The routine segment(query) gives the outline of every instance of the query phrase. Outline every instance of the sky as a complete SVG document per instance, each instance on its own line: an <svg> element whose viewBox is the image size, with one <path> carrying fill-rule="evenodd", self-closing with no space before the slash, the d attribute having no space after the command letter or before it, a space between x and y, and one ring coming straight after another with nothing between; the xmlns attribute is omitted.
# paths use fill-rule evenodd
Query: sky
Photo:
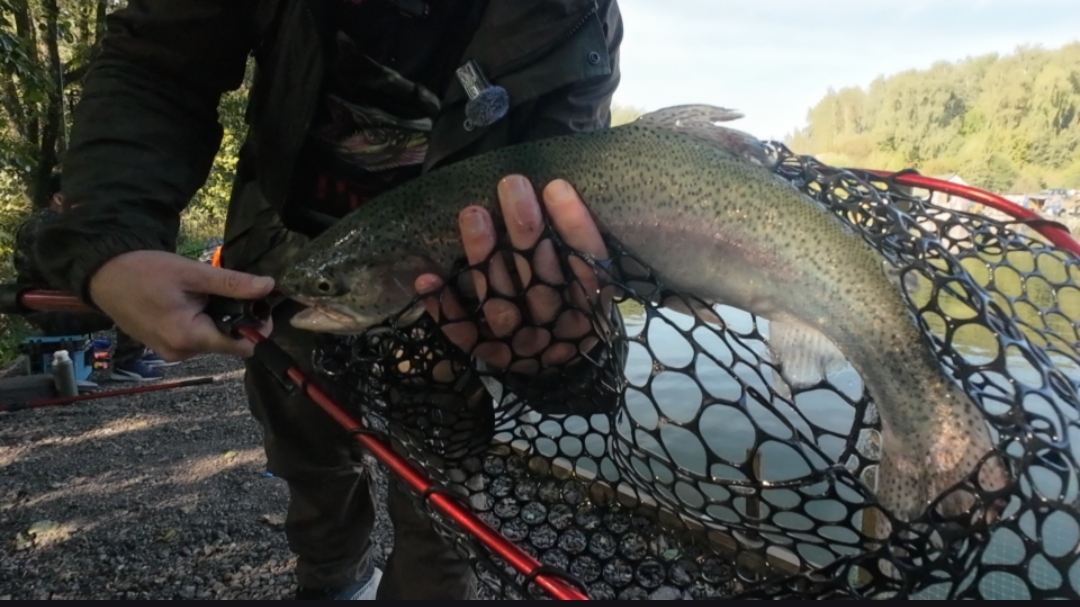
<svg viewBox="0 0 1080 607"><path fill-rule="evenodd" d="M868 86L875 78L913 69L924 69L939 61L954 61L995 52L1004 55L1025 44L1052 49L1080 40L1080 0L619 0L625 28L620 58L622 80L613 102L649 110L689 103L703 103L738 109L747 116L731 125L763 139L779 139L805 124L806 112L825 95L829 87Z"/></svg>

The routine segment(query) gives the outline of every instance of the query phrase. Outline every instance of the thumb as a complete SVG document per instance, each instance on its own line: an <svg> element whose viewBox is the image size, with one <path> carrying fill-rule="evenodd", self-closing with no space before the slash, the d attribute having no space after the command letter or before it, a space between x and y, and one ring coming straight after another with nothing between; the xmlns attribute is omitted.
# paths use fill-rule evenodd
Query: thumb
<svg viewBox="0 0 1080 607"><path fill-rule="evenodd" d="M203 263L198 263L198 268L194 270L189 278L189 289L201 293L216 295L238 299L257 299L269 294L275 284L273 278L266 276L259 276L237 271L219 268Z"/></svg>

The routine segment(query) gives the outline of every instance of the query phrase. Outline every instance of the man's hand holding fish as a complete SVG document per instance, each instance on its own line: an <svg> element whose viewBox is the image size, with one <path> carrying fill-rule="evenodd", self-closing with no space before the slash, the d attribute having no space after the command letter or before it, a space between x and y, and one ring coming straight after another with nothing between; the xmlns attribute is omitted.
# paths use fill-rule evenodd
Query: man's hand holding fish
<svg viewBox="0 0 1080 607"><path fill-rule="evenodd" d="M511 245L516 249L535 251L531 261L516 253L511 264L502 256L491 256L497 244L494 220L485 208L473 205L463 209L459 216L459 225L466 256L470 264L479 264L491 257L487 273L472 271L473 287L482 304L483 318L481 324L468 320L444 325L444 332L455 345L474 354L489 365L528 374L572 360L581 351L589 351L596 345L597 339L589 335L593 324L584 311L597 301L599 288L595 274L581 259L572 257L568 260L577 280L566 281L550 239L540 240L545 224L533 185L521 175L511 175L500 181L498 189L500 206ZM567 245L583 253L602 259L608 257L604 242L585 205L569 183L554 179L543 188L544 204L559 235ZM424 299L425 308L436 320L466 318L467 312L452 291L444 291L441 297L430 296ZM506 299L486 297L488 289L503 297L517 296L522 285L529 285L534 272L546 284L566 284L563 294L543 284L526 289L524 310ZM424 274L415 280L416 290L422 294L433 293L444 284L436 274ZM532 325L554 323L553 331ZM610 310L610 297L606 297L601 309ZM564 310L564 297L574 304ZM511 345L490 339L508 338Z"/></svg>

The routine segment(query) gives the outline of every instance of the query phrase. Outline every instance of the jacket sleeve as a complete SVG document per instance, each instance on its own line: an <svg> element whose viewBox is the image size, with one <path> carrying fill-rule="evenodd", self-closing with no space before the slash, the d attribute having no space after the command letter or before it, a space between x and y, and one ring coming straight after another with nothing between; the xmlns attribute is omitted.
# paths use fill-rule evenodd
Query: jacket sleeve
<svg viewBox="0 0 1080 607"><path fill-rule="evenodd" d="M34 251L50 284L74 292L90 303L87 287L89 278L110 258L126 252L143 249L174 250L181 212L206 179L223 135L216 111L222 94L241 85L248 54L254 43L254 0L130 0L126 8L109 15L101 52L85 80L82 98L75 112L70 147L65 156L63 174L66 208L60 219L41 231Z"/></svg>
<svg viewBox="0 0 1080 607"><path fill-rule="evenodd" d="M620 83L621 75L619 63L620 48L623 36L623 23L617 0L608 0L599 2L599 15L604 30L610 71L608 75L586 79L541 96L529 116L524 139L529 140L602 129L610 127L611 114L610 107L614 93Z"/></svg>

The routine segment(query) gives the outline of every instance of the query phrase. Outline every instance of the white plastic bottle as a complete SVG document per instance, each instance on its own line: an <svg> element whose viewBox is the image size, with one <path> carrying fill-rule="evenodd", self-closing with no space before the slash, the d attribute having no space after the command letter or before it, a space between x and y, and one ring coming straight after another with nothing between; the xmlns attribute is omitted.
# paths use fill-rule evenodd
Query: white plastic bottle
<svg viewBox="0 0 1080 607"><path fill-rule="evenodd" d="M74 365L67 350L59 350L54 353L52 368L52 373L57 390L61 397L78 396L78 387L75 375Z"/></svg>

